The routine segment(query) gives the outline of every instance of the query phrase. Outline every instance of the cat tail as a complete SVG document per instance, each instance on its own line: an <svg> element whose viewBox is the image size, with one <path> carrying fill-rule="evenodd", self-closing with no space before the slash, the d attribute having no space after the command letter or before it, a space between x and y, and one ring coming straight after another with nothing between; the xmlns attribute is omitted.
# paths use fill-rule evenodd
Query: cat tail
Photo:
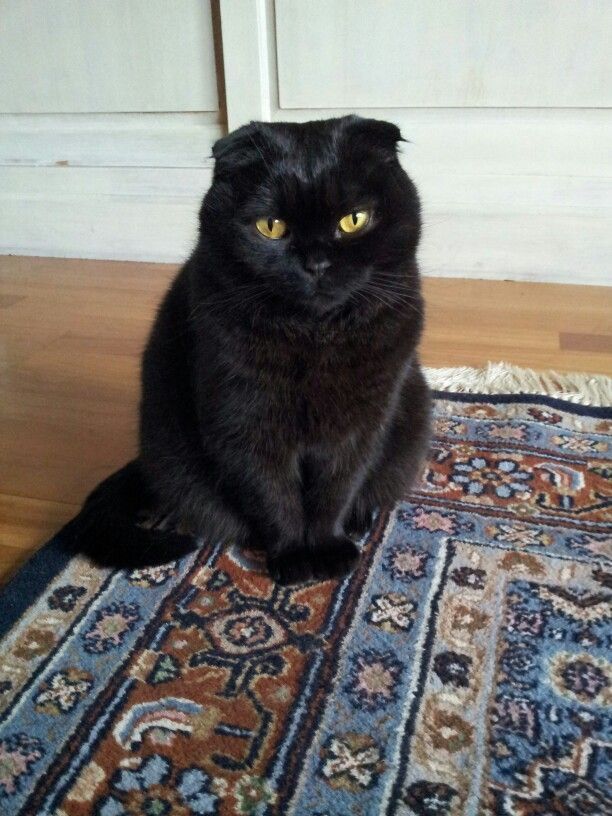
<svg viewBox="0 0 612 816"><path fill-rule="evenodd" d="M139 525L139 520L153 504L152 497L146 485L137 460L133 460L101 482L87 497L80 512L68 525L64 535L65 545L73 554L80 553L88 556L99 566L117 568L135 568L160 565L178 559L198 548L198 542L196 538L167 529L149 528Z"/></svg>

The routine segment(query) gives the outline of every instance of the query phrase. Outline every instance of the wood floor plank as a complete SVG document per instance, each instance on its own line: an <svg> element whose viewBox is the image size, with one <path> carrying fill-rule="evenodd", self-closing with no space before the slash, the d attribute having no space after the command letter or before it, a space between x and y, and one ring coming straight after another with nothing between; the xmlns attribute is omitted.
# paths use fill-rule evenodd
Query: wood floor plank
<svg viewBox="0 0 612 816"><path fill-rule="evenodd" d="M599 354L612 354L612 333L607 335L587 333L565 332L564 331L559 333L559 346L561 350L588 352L593 352Z"/></svg>
<svg viewBox="0 0 612 816"><path fill-rule="evenodd" d="M59 529L78 512L78 505L48 501L19 496L0 494L0 584L41 545L47 541Z"/></svg>

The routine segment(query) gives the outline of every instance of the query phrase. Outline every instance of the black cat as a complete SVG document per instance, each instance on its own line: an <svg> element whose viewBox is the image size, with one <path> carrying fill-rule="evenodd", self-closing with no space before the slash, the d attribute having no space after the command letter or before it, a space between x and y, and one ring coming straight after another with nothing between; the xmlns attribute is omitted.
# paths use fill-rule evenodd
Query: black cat
<svg viewBox="0 0 612 816"><path fill-rule="evenodd" d="M360 555L356 541L370 526L375 508L391 505L405 494L420 465L428 442L430 398L415 354L424 316L415 254L420 234L419 199L397 158L398 128L387 122L350 116L301 124L253 122L214 144L215 176L200 211L200 237L194 253L176 277L159 310L143 359L139 457L97 488L89 498L75 526L77 545L102 563L117 566L152 564L178 557L194 547L194 535L207 541L236 540L266 549L269 574L282 583L341 576L352 568ZM159 523L154 530L134 523L139 514L153 515Z"/></svg>

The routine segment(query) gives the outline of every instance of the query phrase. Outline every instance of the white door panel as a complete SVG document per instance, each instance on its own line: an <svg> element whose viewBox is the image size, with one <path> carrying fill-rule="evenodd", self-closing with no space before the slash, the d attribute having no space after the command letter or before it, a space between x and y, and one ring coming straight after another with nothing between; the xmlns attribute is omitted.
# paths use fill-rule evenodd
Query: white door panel
<svg viewBox="0 0 612 816"><path fill-rule="evenodd" d="M360 0L279 0L275 2L280 108L439 107L599 107L612 103L612 5L609 0L399 0L365 3Z"/></svg>
<svg viewBox="0 0 612 816"><path fill-rule="evenodd" d="M0 112L23 113L215 111L218 107L213 34L210 3L199 0L0 0Z"/></svg>

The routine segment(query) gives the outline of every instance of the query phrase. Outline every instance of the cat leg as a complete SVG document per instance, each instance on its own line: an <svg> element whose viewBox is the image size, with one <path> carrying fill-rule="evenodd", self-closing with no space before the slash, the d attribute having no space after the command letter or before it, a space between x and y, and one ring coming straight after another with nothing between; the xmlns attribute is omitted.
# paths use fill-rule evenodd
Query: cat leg
<svg viewBox="0 0 612 816"><path fill-rule="evenodd" d="M345 451L343 457L332 460L311 455L304 461L303 495L306 531L305 541L313 577L322 580L344 576L354 568L359 558L360 550L352 538L345 533L344 524L345 518L366 476L366 471L362 462L367 460L367 455L353 448L349 452Z"/></svg>
<svg viewBox="0 0 612 816"><path fill-rule="evenodd" d="M269 573L274 579L286 585L314 578L311 556L304 539L304 516L301 489L301 475L294 455L278 456L283 446L277 446L272 439L269 447L250 450L245 447L232 449L225 445L223 467L210 460L205 467L194 468L188 473L184 468L165 483L175 484L180 494L180 504L183 515L190 527L210 540L234 539L266 551Z"/></svg>
<svg viewBox="0 0 612 816"><path fill-rule="evenodd" d="M226 478L224 490L227 495L232 494L239 514L249 532L246 539L253 548L266 550L268 570L272 578L280 583L288 584L309 580L314 577L311 560L304 541L304 516L301 489L301 476L295 455L277 456L284 447L275 445L272 439L272 446L258 452L241 450L233 458L241 466Z"/></svg>
<svg viewBox="0 0 612 816"><path fill-rule="evenodd" d="M387 431L381 455L373 466L355 499L345 526L350 534L361 537L370 529L376 509L392 506L407 495L418 476L427 452L430 436L430 416L431 402L429 392L419 368L415 370L405 383L397 409Z"/></svg>

